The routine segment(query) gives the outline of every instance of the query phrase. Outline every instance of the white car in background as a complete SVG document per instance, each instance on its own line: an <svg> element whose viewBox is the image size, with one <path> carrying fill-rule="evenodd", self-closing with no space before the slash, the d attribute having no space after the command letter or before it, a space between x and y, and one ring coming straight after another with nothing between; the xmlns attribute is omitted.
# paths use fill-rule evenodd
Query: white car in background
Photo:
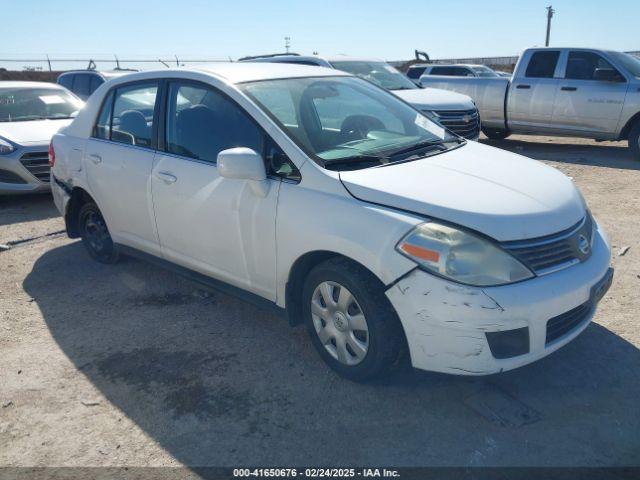
<svg viewBox="0 0 640 480"><path fill-rule="evenodd" d="M304 323L319 354L339 374L358 381L389 371L408 348L413 367L447 373L477 375L501 372L538 360L568 343L587 327L612 278L609 243L573 182L558 170L536 161L455 136L395 96L366 81L334 69L266 63L229 63L190 69L172 69L126 75L99 87L72 124L52 138L51 154L54 203L65 218L69 237L81 237L92 258L112 264L121 252L151 259L197 280L285 314L292 325Z"/></svg>
<svg viewBox="0 0 640 480"><path fill-rule="evenodd" d="M433 120L439 123L458 135L471 140L477 140L480 133L480 118L475 104L469 96L446 90L434 88L424 88L413 83L393 66L381 60L371 59L365 59L343 56L332 57L306 56L294 54L276 54L270 55L246 57L239 59L240 62L264 62L319 66L341 70L369 81L391 92L427 115Z"/></svg>
<svg viewBox="0 0 640 480"><path fill-rule="evenodd" d="M50 191L48 156L48 147L52 136L61 128L69 124L73 116L83 107L84 103L64 88L55 84L40 82L0 81L0 195L43 192Z"/></svg>

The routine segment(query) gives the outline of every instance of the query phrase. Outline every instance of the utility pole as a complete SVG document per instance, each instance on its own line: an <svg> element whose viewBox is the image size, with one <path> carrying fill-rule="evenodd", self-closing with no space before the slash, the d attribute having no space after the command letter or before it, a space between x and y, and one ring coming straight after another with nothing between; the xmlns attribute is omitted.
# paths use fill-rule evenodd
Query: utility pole
<svg viewBox="0 0 640 480"><path fill-rule="evenodd" d="M285 47L286 53L289 53L290 49L290 43L291 39L289 36L285 36L284 38L285 42Z"/></svg>
<svg viewBox="0 0 640 480"><path fill-rule="evenodd" d="M549 46L550 39L551 21L552 18L555 12L555 11L551 5L547 7L546 6L547 14L547 24L546 37L545 46Z"/></svg>

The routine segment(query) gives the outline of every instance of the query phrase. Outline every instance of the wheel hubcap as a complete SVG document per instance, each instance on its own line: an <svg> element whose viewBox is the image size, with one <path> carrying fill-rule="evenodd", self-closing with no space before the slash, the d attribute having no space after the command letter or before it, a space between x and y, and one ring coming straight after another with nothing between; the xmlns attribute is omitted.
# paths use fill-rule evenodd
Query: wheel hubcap
<svg viewBox="0 0 640 480"><path fill-rule="evenodd" d="M318 285L314 291L311 302L312 318L316 333L323 346L331 356L343 364L352 366L360 363L366 356L369 344L369 335L368 326L363 312L355 298L350 291L338 283L326 281Z"/></svg>

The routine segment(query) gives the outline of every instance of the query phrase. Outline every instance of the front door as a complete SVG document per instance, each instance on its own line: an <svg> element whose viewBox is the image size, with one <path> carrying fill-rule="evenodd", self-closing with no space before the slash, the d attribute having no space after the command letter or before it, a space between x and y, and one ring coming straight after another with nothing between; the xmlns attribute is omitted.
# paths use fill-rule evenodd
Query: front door
<svg viewBox="0 0 640 480"><path fill-rule="evenodd" d="M169 83L163 153L158 154L151 181L154 208L163 257L173 262L248 290L275 301L275 229L277 200L280 184L279 180L268 180L271 184L267 196L263 198L255 194L247 181L223 178L218 173L216 163L218 153L225 149L242 146L262 153L265 135L244 110L217 89L194 82L177 81Z"/></svg>
<svg viewBox="0 0 640 480"><path fill-rule="evenodd" d="M559 83L553 113L553 123L555 127L564 130L568 133L582 134L590 132L601 133L606 136L615 134L624 103L625 98L628 87L628 83L619 72L615 80L611 81L600 81L594 79L596 69L615 69L605 58L594 52L576 50L569 52L564 77Z"/></svg>

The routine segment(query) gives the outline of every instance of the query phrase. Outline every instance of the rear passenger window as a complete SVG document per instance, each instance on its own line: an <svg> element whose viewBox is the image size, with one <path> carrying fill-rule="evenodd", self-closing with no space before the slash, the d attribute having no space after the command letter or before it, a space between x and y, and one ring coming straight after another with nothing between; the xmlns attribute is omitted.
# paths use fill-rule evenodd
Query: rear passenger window
<svg viewBox="0 0 640 480"><path fill-rule="evenodd" d="M115 92L115 100L113 105L111 140L121 143L144 147L151 147L154 111L158 88L156 83L149 84L137 84L118 88Z"/></svg>
<svg viewBox="0 0 640 480"><path fill-rule="evenodd" d="M560 51L539 51L532 54L524 76L531 78L553 78L559 56Z"/></svg>
<svg viewBox="0 0 640 480"><path fill-rule="evenodd" d="M110 139L111 123L111 115L113 100L113 90L107 97L104 102L99 116L94 129L93 135L95 138L106 139Z"/></svg>
<svg viewBox="0 0 640 480"><path fill-rule="evenodd" d="M215 163L219 152L226 149L237 147L248 147L262 154L263 142L263 133L240 107L219 92L207 87L190 84L172 83L169 90L166 127L166 148L168 152L208 162Z"/></svg>

